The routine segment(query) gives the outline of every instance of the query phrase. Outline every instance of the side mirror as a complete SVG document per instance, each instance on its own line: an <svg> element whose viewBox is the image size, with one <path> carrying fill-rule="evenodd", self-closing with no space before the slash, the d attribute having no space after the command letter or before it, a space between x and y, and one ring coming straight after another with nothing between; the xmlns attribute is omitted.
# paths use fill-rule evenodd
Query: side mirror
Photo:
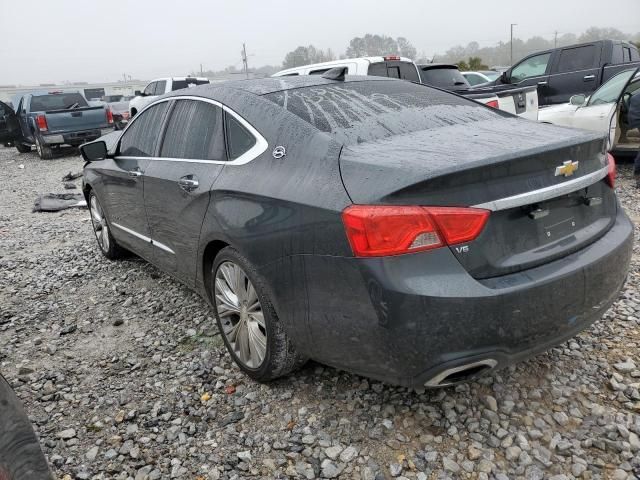
<svg viewBox="0 0 640 480"><path fill-rule="evenodd" d="M508 71L503 71L500 77L500 79L501 83L506 84L510 83L510 80Z"/></svg>
<svg viewBox="0 0 640 480"><path fill-rule="evenodd" d="M105 142L99 140L89 143L85 144L80 147L81 154L85 161L90 162L98 161L103 160L107 158L107 147Z"/></svg>
<svg viewBox="0 0 640 480"><path fill-rule="evenodd" d="M574 95L570 97L569 102L571 105L578 106L583 106L586 101L586 96L583 94L577 94L579 95Z"/></svg>
<svg viewBox="0 0 640 480"><path fill-rule="evenodd" d="M139 91L141 90L136 90L134 93L135 96L144 96L143 92Z"/></svg>

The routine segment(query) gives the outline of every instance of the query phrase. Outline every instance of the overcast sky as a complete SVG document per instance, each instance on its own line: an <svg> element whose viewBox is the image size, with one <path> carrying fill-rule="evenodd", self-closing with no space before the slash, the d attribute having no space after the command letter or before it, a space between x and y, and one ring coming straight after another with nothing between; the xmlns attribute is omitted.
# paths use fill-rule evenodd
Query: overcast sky
<svg viewBox="0 0 640 480"><path fill-rule="evenodd" d="M344 52L351 38L369 33L406 37L419 51L427 54L442 53L453 45L477 41L483 46L491 46L500 41L508 41L510 23L516 23L515 36L524 39L536 35L552 39L554 31L580 33L590 26L613 27L629 33L640 31L640 0L549 0L523 1L504 0L404 1L375 2L370 0L325 0L312 2L301 0L143 0L139 1L53 0L0 0L0 11L2 39L0 43L0 84L32 84L69 81L115 81L125 73L139 79L184 75L198 70L201 62L205 69L221 69L229 65L241 66L240 49L246 41L250 67L281 63L286 53L299 45L313 45L321 49L331 48L337 55Z"/></svg>

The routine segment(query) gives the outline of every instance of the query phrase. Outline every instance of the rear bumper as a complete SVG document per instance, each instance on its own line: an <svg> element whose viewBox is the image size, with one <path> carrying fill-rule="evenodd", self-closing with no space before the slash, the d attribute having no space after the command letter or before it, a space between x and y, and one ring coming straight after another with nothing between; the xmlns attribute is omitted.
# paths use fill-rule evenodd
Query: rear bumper
<svg viewBox="0 0 640 480"><path fill-rule="evenodd" d="M448 369L485 359L493 359L498 368L543 351L573 336L599 318L616 298L626 279L633 241L633 227L623 210L619 207L616 222L606 235L587 247L562 259L522 272L479 281L472 278L448 249L379 259L351 259L340 257L304 256L303 272L309 305L292 305L290 301L279 302L278 309L304 351L318 361L391 383L409 386L421 386ZM299 331L302 309L307 310L307 337Z"/></svg>
<svg viewBox="0 0 640 480"><path fill-rule="evenodd" d="M78 145L95 140L104 135L113 131L115 126L105 125L104 127L100 128L55 134L46 134L42 135L43 142L50 145L59 144Z"/></svg>

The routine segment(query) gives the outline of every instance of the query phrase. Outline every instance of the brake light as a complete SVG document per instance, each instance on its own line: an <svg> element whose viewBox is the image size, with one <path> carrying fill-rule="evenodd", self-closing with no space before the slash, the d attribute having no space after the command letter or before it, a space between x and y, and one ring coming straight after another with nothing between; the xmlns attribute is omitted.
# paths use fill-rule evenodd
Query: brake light
<svg viewBox="0 0 640 480"><path fill-rule="evenodd" d="M400 61L401 59L401 57L397 55L388 55L383 57L383 59L386 61Z"/></svg>
<svg viewBox="0 0 640 480"><path fill-rule="evenodd" d="M107 121L109 124L113 124L114 123L113 114L110 108L106 108L106 115Z"/></svg>
<svg viewBox="0 0 640 480"><path fill-rule="evenodd" d="M492 100L490 101L485 103L487 106L498 109L499 108L499 104L498 100Z"/></svg>
<svg viewBox="0 0 640 480"><path fill-rule="evenodd" d="M39 131L43 132L48 130L48 126L46 118L47 117L43 114L38 114L36 117L36 124L39 130Z"/></svg>
<svg viewBox="0 0 640 480"><path fill-rule="evenodd" d="M480 209L459 207L382 206L363 205L353 205L343 210L342 217L348 239L355 256L360 257L373 257L404 254L433 249L474 240L482 231L489 216L489 211Z"/></svg>
<svg viewBox="0 0 640 480"><path fill-rule="evenodd" d="M608 172L606 178L606 182L611 188L615 188L616 166L614 156L609 153L607 153Z"/></svg>

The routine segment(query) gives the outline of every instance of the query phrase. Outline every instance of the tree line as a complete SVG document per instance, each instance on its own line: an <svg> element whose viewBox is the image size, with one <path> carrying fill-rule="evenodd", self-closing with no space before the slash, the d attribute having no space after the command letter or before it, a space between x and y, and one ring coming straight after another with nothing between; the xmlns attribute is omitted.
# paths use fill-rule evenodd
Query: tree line
<svg viewBox="0 0 640 480"><path fill-rule="evenodd" d="M466 46L456 45L445 52L428 57L424 52L418 54L417 48L405 37L394 38L386 35L376 34L367 34L363 36L351 39L343 54L337 55L331 48L324 49L311 45L297 47L286 54L281 65L266 65L250 70L255 77L266 77L282 69L340 59L367 56L399 55L413 59L418 63L428 63L437 62L457 64L461 70L483 70L495 66L509 66L511 51L511 42L498 42L494 45L483 47L477 42L470 42ZM631 35L614 28L605 28L591 27L579 35L568 33L557 35L551 39L535 36L525 40L513 38L513 55L514 61L537 51L574 44L604 39L623 40L632 40L640 49L640 32ZM220 71L204 71L203 75L210 77L244 73L234 65Z"/></svg>

